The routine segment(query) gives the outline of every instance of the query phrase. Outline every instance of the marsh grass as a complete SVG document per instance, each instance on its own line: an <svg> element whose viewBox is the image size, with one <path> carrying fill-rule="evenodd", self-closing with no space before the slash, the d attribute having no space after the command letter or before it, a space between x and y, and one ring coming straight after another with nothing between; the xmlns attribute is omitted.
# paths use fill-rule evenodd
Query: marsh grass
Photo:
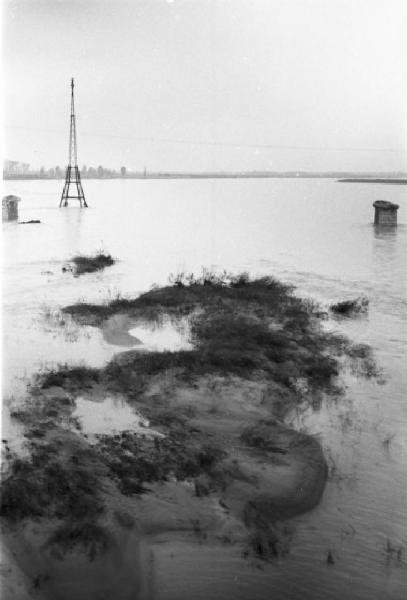
<svg viewBox="0 0 407 600"><path fill-rule="evenodd" d="M13 524L27 519L36 520L43 518L61 520L60 524L48 538L47 543L59 557L79 546L93 559L97 554L106 550L112 541L106 529L97 523L98 518L104 513L104 505L100 496L101 484L98 476L92 468L83 466L82 457L75 453L67 460L62 460L58 446L51 443L33 444L30 459L24 459L14 456L10 458L7 472L2 481L0 501L0 515Z"/></svg>
<svg viewBox="0 0 407 600"><path fill-rule="evenodd" d="M40 438L45 436L48 430L61 426L65 426L78 428L78 424L72 414L75 407L75 403L72 397L68 395L56 395L50 394L46 396L33 394L27 396L24 400L14 407L10 409L10 417L24 425L25 429L24 437L28 439L35 437Z"/></svg>
<svg viewBox="0 0 407 600"><path fill-rule="evenodd" d="M183 273L170 277L172 285L154 289L134 299L118 297L106 304L98 305L83 303L65 307L64 311L82 322L95 324L116 313L125 313L144 321L157 322L165 316L172 318L188 318L193 349L189 351L140 353L129 351L127 361L112 360L103 371L88 373L87 382L102 380L114 389L129 394L133 398L143 392L151 377L171 369L179 380L190 381L207 374L232 375L248 378L260 373L292 390L298 390L297 382L303 382L308 390L333 390L340 367L339 357L345 355L360 370L365 365L365 371L374 374L374 364L367 355L353 347L345 338L323 330L321 325L324 315L316 303L294 296L293 288L270 277L252 279L245 273L234 276L225 272L220 274L205 270L200 277ZM81 372L62 370L44 380L44 386L60 378L83 384Z"/></svg>
<svg viewBox="0 0 407 600"><path fill-rule="evenodd" d="M236 276L226 274L218 275L205 270L203 276L196 278L191 274L180 274L171 278L172 285L153 289L135 298L118 297L104 304L79 303L65 307L63 311L79 318L96 316L101 320L119 312L126 312L147 320L156 321L164 314L177 317L189 315L195 310L218 305L230 305L237 302L242 305L250 305L262 314L271 314L272 310L281 312L284 304L290 305L295 313L299 310L305 313L309 311L305 301L301 301L292 294L292 286L284 284L271 277L267 277L250 280L247 274L243 274Z"/></svg>
<svg viewBox="0 0 407 600"><path fill-rule="evenodd" d="M103 512L103 506L98 493L100 486L97 476L92 470L84 467L74 461L61 462L58 456L58 449L51 444L33 446L33 452L29 459L17 458L11 462L8 472L2 482L1 491L0 514L14 523L26 518L53 517L62 519L68 518L80 520L92 518Z"/></svg>
<svg viewBox="0 0 407 600"><path fill-rule="evenodd" d="M78 341L81 338L89 339L91 334L88 330L84 330L74 318L58 309L53 309L44 303L42 307L43 326L45 331L62 335L67 342L74 343Z"/></svg>
<svg viewBox="0 0 407 600"><path fill-rule="evenodd" d="M118 391L133 394L142 393L151 377L167 371L175 372L177 380L191 382L198 378L209 374L222 376L235 375L247 379L262 373L267 377L282 384L290 389L295 390L295 382L304 377L310 389L326 389L331 386L333 377L338 374L339 366L338 359L325 355L330 347L328 338L315 332L296 341L293 333L281 331L276 331L270 327L268 322L236 313L229 313L223 310L217 311L206 311L191 318L192 350L141 353L130 351L124 361L111 361L102 372L101 377Z"/></svg>
<svg viewBox="0 0 407 600"><path fill-rule="evenodd" d="M40 440L37 435L29 436L29 445L31 452L29 458L21 458L15 455L10 455L2 478L0 502L0 515L13 524L26 520L55 519L61 522L47 540L47 545L51 546L55 552L63 554L77 546L82 547L92 559L97 553L105 550L109 541L108 534L97 522L105 510L101 492L102 486L100 475L106 467L98 461L97 454L91 449L83 449L56 441L52 442L44 440L43 430L39 428Z"/></svg>
<svg viewBox="0 0 407 600"><path fill-rule="evenodd" d="M38 374L36 378L36 384L42 388L61 387L67 390L72 388L76 389L79 387L88 388L99 381L100 375L100 370L83 365L71 366L66 365L60 365L54 370L49 370L44 373Z"/></svg>
<svg viewBox="0 0 407 600"><path fill-rule="evenodd" d="M173 476L180 481L197 477L203 474L210 475L225 455L222 450L209 444L194 442L190 440L183 440L171 432L166 437L144 438L132 432L123 432L115 436L101 435L95 448L102 456L105 463L109 468L112 476L116 481L121 492L125 495L131 495L149 492L146 484L158 481L164 481Z"/></svg>

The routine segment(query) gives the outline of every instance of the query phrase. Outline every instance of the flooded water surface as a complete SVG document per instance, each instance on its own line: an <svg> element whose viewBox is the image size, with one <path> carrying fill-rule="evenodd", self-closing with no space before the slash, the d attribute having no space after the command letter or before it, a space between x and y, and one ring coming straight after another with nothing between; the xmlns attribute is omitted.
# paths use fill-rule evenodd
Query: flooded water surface
<svg viewBox="0 0 407 600"><path fill-rule="evenodd" d="M165 544L157 554L156 599L165 600L178 598L308 600L401 600L407 593L407 373L405 361L407 339L406 262L407 250L407 187L375 184L339 183L333 180L160 180L84 181L89 209L58 208L61 181L7 181L5 193L20 195L20 220L40 219L41 224L21 225L6 222L3 226L4 267L3 282L3 395L16 401L33 373L60 363L102 366L115 354L131 347L140 351L188 348L188 335L168 324L155 330L136 323L122 321L103 328L79 327L59 310L78 301L104 302L120 296L135 295L168 281L169 274L184 271L200 272L202 266L260 275L274 275L297 286L298 293L317 299L326 308L330 303L363 295L369 299L369 313L356 319L331 319L328 326L358 342L372 345L383 381L366 381L348 374L345 393L339 400L326 402L319 410L306 410L290 416L293 425L319 437L330 466L330 477L320 506L292 522L293 532L290 553L276 563L257 570L220 548L211 549L179 542L175 556L167 556ZM130 423L143 428L142 417L116 399L107 398L98 406L84 398L77 402L77 414L85 431L120 431ZM92 253L102 248L118 259L116 264L102 272L76 277L62 268L77 253ZM398 229L374 229L372 203L380 198L400 204ZM6 414L2 437L12 434Z"/></svg>
<svg viewBox="0 0 407 600"><path fill-rule="evenodd" d="M79 420L80 429L85 435L106 434L115 434L126 430L139 431L144 432L144 427L148 426L148 421L139 414L128 405L125 400L118 397L111 397L103 398L97 401L92 398L80 397L75 399L76 407L72 416Z"/></svg>

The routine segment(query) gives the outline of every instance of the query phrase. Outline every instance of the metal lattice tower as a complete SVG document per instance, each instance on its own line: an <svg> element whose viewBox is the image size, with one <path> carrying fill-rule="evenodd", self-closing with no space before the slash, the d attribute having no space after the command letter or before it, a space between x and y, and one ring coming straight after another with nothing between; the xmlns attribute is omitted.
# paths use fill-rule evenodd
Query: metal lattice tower
<svg viewBox="0 0 407 600"><path fill-rule="evenodd" d="M72 77L71 82L71 103L70 126L69 153L69 162L66 171L65 182L59 207L67 207L69 198L75 199L79 200L80 207L86 207L88 206L86 202L81 182L80 174L77 162L76 121L74 103L74 80ZM71 186L73 186L73 191L70 193Z"/></svg>

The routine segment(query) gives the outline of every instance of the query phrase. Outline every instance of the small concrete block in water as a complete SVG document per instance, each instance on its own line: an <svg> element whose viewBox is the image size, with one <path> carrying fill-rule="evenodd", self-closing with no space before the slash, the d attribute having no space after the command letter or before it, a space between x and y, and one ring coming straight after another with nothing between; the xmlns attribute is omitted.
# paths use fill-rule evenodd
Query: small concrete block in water
<svg viewBox="0 0 407 600"><path fill-rule="evenodd" d="M400 206L391 202L380 200L378 200L373 203L375 210L374 224L382 226L397 226L397 211Z"/></svg>
<svg viewBox="0 0 407 600"><path fill-rule="evenodd" d="M2 221L14 221L18 219L18 204L21 200L20 198L14 195L8 195L2 198Z"/></svg>

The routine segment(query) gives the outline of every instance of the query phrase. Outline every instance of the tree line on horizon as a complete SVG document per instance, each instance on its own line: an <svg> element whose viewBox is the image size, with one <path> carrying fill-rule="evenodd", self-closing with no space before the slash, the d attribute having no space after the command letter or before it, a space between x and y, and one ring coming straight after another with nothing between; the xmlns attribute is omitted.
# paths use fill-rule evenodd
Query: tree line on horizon
<svg viewBox="0 0 407 600"><path fill-rule="evenodd" d="M83 165L79 170L82 178L93 178L116 177L120 176L124 178L127 174L127 168L124 166L120 167L120 170L106 168L101 165L97 167L87 167L87 165ZM51 167L47 169L43 166L37 171L30 171L31 174L36 174L42 178L65 178L66 167L62 168L59 166Z"/></svg>
<svg viewBox="0 0 407 600"><path fill-rule="evenodd" d="M407 173L402 171L384 172L340 171L308 171L304 170L286 171L253 170L249 171L226 171L202 172L151 171L147 172L147 167L140 171L130 170L124 165L117 169L106 168L101 165L97 167L83 165L79 170L82 179L124 178L157 177L180 176L199 177L203 175L216 177L229 176L243 176L247 174L256 177L266 176L271 177L366 177L385 177L396 178L407 177ZM42 165L40 169L30 169L30 164L13 161L3 161L3 179L65 179L66 167L58 166L47 168ZM19 169L20 163L24 168Z"/></svg>

